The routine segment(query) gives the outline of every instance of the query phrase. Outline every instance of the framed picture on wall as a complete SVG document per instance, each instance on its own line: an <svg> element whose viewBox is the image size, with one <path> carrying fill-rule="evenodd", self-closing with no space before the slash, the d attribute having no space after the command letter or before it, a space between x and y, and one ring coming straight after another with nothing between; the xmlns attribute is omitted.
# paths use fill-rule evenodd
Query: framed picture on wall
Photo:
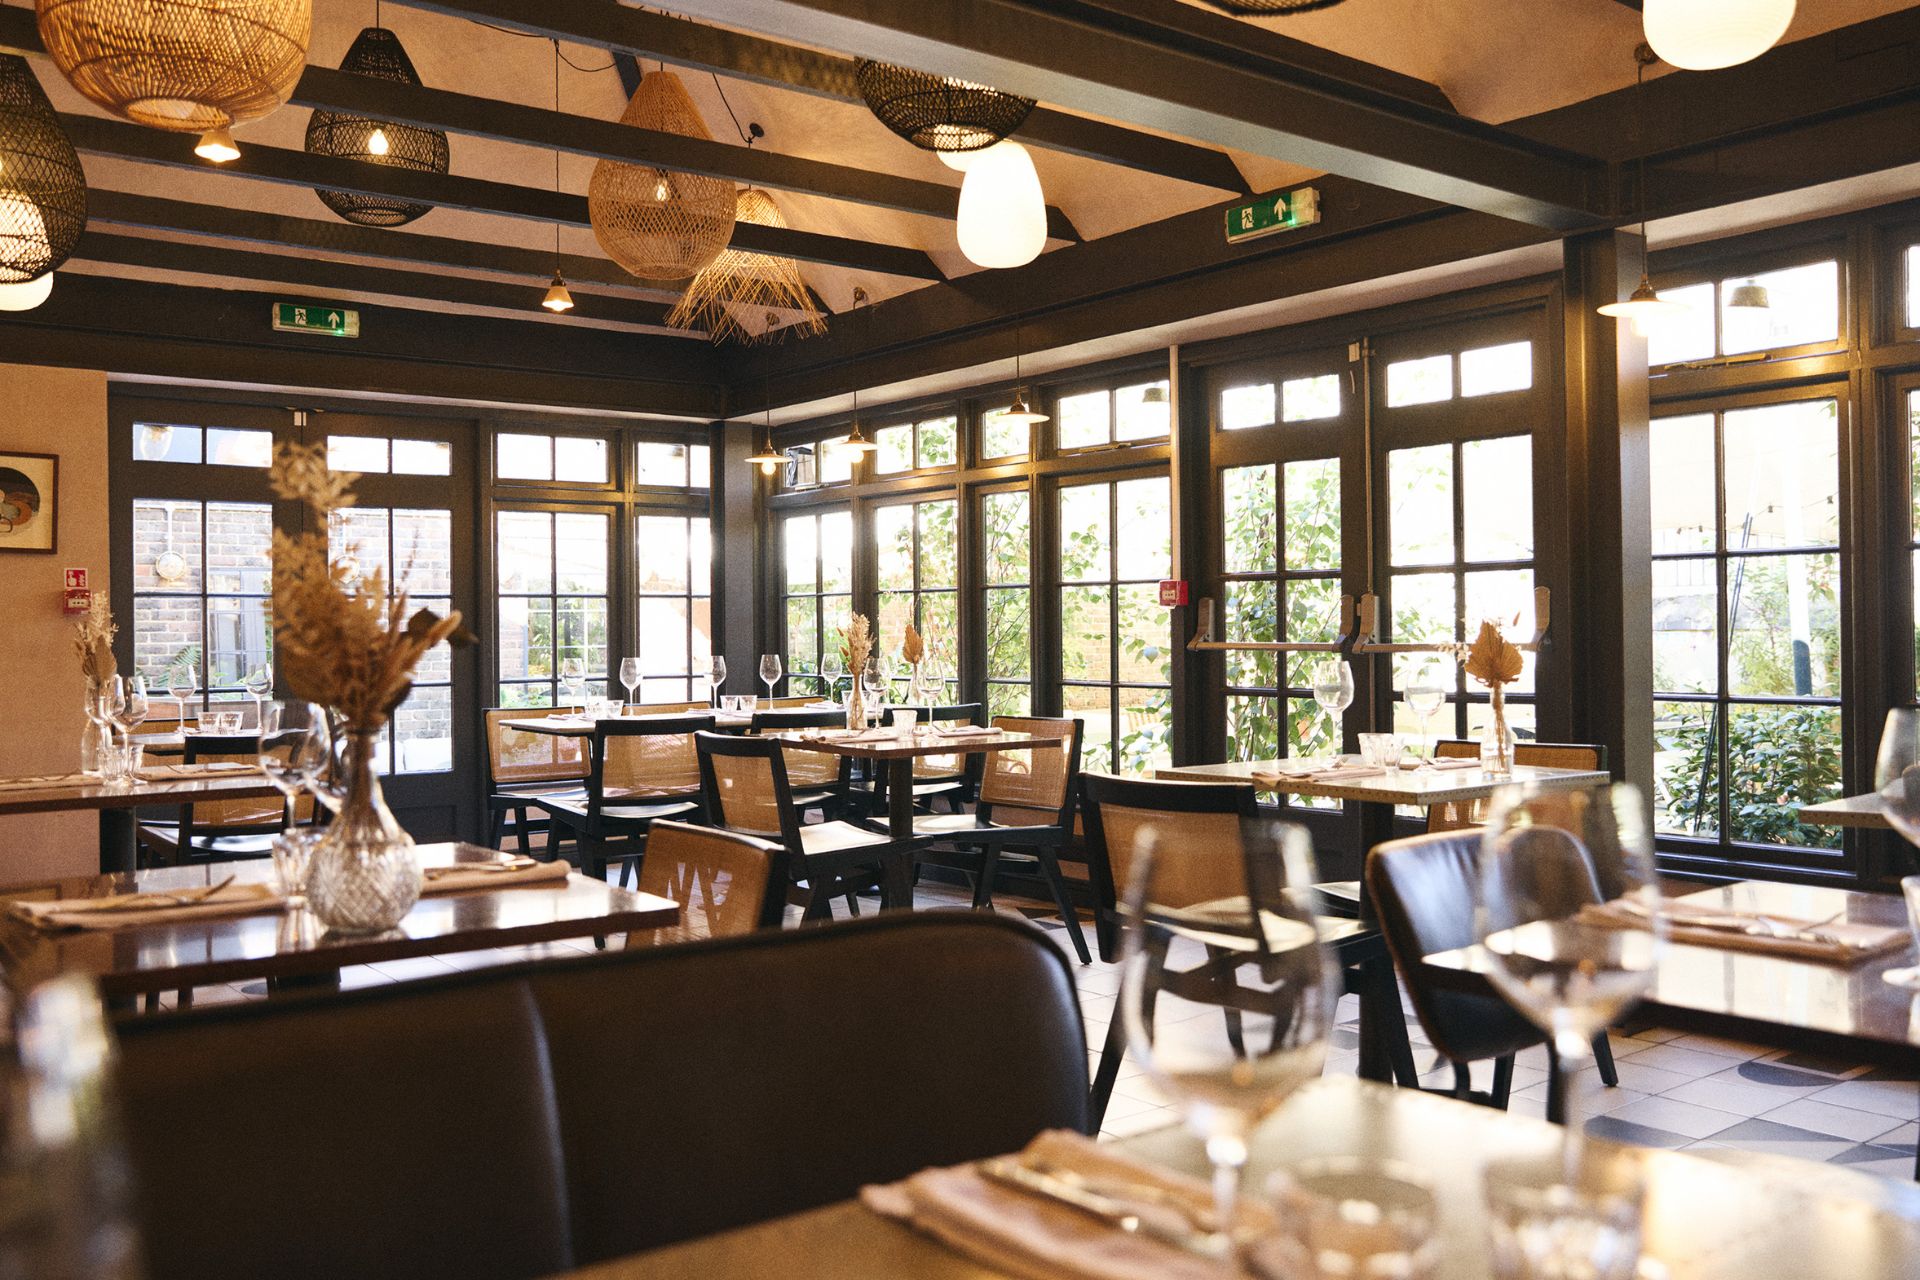
<svg viewBox="0 0 1920 1280"><path fill-rule="evenodd" d="M0 552L52 553L56 550L58 457L54 455L16 453L0 450Z"/></svg>

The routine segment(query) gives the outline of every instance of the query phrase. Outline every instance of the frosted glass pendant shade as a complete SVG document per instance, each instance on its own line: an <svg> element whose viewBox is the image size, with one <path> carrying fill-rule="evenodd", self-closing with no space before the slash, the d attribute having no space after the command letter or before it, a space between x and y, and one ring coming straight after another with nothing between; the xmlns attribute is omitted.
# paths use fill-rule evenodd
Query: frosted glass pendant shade
<svg viewBox="0 0 1920 1280"><path fill-rule="evenodd" d="M48 272L36 278L18 283L0 283L0 311L14 312L31 310L45 302L50 295L53 284L53 272Z"/></svg>
<svg viewBox="0 0 1920 1280"><path fill-rule="evenodd" d="M970 262L987 269L1020 267L1037 257L1045 245L1047 225L1045 198L1029 154L1019 143L1005 141L977 154L966 173L959 198L957 228L959 247Z"/></svg>
<svg viewBox="0 0 1920 1280"><path fill-rule="evenodd" d="M1645 36L1658 57L1675 67L1694 70L1722 69L1750 61L1769 50L1785 33L1795 13L1796 0L1645 0L1643 15Z"/></svg>

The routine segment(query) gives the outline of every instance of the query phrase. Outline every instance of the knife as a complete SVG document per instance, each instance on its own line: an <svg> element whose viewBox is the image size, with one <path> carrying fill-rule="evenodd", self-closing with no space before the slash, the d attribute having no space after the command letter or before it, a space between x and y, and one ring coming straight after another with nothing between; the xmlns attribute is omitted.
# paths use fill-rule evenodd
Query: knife
<svg viewBox="0 0 1920 1280"><path fill-rule="evenodd" d="M1220 1237L1160 1219L1159 1215L1145 1214L1123 1202L1090 1190L1073 1181L1037 1170L1012 1159L998 1158L982 1161L976 1166L982 1178L1080 1211L1122 1232L1154 1240L1202 1256L1218 1259L1221 1255Z"/></svg>

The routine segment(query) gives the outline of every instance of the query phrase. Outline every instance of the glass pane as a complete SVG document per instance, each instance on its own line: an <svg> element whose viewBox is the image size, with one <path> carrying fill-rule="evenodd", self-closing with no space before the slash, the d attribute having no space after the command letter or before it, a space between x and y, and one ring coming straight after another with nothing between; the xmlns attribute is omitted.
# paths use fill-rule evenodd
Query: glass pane
<svg viewBox="0 0 1920 1280"><path fill-rule="evenodd" d="M1450 573L1396 574L1391 579L1390 617L1391 639L1398 643L1454 642L1457 637L1458 622L1454 575Z"/></svg>
<svg viewBox="0 0 1920 1280"><path fill-rule="evenodd" d="M1293 641L1323 643L1332 642L1338 637L1345 619L1340 616L1341 584L1337 578L1327 577L1290 580L1286 585L1286 639Z"/></svg>
<svg viewBox="0 0 1920 1280"><path fill-rule="evenodd" d="M391 446L392 470L395 474L446 476L451 475L451 444L445 441L394 439Z"/></svg>
<svg viewBox="0 0 1920 1280"><path fill-rule="evenodd" d="M688 636L689 616L688 602L685 598L665 597L649 597L640 600L638 614L639 656L643 673L649 675L691 673Z"/></svg>
<svg viewBox="0 0 1920 1280"><path fill-rule="evenodd" d="M986 411L982 416L982 436L981 457L987 459L1026 456L1030 449L1030 424L1022 421L1006 421L1007 406Z"/></svg>
<svg viewBox="0 0 1920 1280"><path fill-rule="evenodd" d="M1531 437L1523 435L1490 440L1470 441L1462 445L1462 469L1465 557L1468 561L1527 560L1533 557L1533 482Z"/></svg>
<svg viewBox="0 0 1920 1280"><path fill-rule="evenodd" d="M811 596L788 598L786 610L786 667L789 671L804 672L816 670L820 643L818 609L816 600ZM730 671L730 686L744 687L745 682L734 680ZM838 637L833 637L830 641L836 648L839 643Z"/></svg>
<svg viewBox="0 0 1920 1280"><path fill-rule="evenodd" d="M1646 335L1650 368L1687 361L1709 359L1716 355L1715 314L1714 309L1715 287L1710 281L1679 288L1659 290L1659 297L1664 301L1677 303L1687 309L1648 327Z"/></svg>
<svg viewBox="0 0 1920 1280"><path fill-rule="evenodd" d="M1341 376L1335 373L1284 381L1282 388L1283 421L1292 422L1328 419L1338 417L1341 411Z"/></svg>
<svg viewBox="0 0 1920 1280"><path fill-rule="evenodd" d="M1220 413L1221 429L1236 430L1269 425L1276 421L1276 398L1274 384L1263 383L1225 388L1221 394Z"/></svg>
<svg viewBox="0 0 1920 1280"><path fill-rule="evenodd" d="M270 603L265 599L209 596L206 608L206 634L208 687L236 687L246 673L261 667L271 667Z"/></svg>
<svg viewBox="0 0 1920 1280"><path fill-rule="evenodd" d="M1906 268L1906 322L1908 327L1920 328L1920 244L1908 248L1905 256Z"/></svg>
<svg viewBox="0 0 1920 1280"><path fill-rule="evenodd" d="M444 510L402 510L393 512L393 547L394 581L399 588L415 595L444 595L452 591L451 557L452 553L451 512Z"/></svg>
<svg viewBox="0 0 1920 1280"><path fill-rule="evenodd" d="M1115 393L1116 428L1115 440L1130 441L1163 437L1169 434L1170 415L1169 382L1163 379L1152 383L1118 388ZM1148 392L1153 392L1158 399L1148 400Z"/></svg>
<svg viewBox="0 0 1920 1280"><path fill-rule="evenodd" d="M916 464L923 468L955 465L957 453L957 420L949 416L922 421L917 425L916 444Z"/></svg>
<svg viewBox="0 0 1920 1280"><path fill-rule="evenodd" d="M505 596L498 600L499 652L499 677L503 680L530 677L551 677L554 673L552 653L553 635L552 605L549 599Z"/></svg>
<svg viewBox="0 0 1920 1280"><path fill-rule="evenodd" d="M1838 545L1838 495L1839 491L1837 401L1826 399L1727 412L1723 417L1726 521L1725 544L1729 551Z"/></svg>
<svg viewBox="0 0 1920 1280"><path fill-rule="evenodd" d="M134 502L134 588L136 592L200 592L203 583L202 508L199 502L140 499Z"/></svg>
<svg viewBox="0 0 1920 1280"><path fill-rule="evenodd" d="M1337 749L1337 740L1333 721L1312 697L1287 699L1286 755L1304 757L1333 755Z"/></svg>
<svg viewBox="0 0 1920 1280"><path fill-rule="evenodd" d="M1257 761L1274 759L1279 756L1279 718L1276 699L1236 695L1226 699L1227 758L1236 761Z"/></svg>
<svg viewBox="0 0 1920 1280"><path fill-rule="evenodd" d="M1916 541L1920 541L1920 389L1910 393L1908 402L1910 451L1910 477L1912 526L1916 536Z"/></svg>
<svg viewBox="0 0 1920 1280"><path fill-rule="evenodd" d="M1025 716L1031 713L1030 685L1026 683L1009 683L993 682L988 684L987 697L987 711L989 716Z"/></svg>
<svg viewBox="0 0 1920 1280"><path fill-rule="evenodd" d="M196 427L151 423L136 423L133 434L134 458L145 461L180 463L197 463L201 461L202 431Z"/></svg>
<svg viewBox="0 0 1920 1280"><path fill-rule="evenodd" d="M542 682L527 684L502 684L499 688L499 705L510 708L544 707L553 705L553 690L550 684Z"/></svg>
<svg viewBox="0 0 1920 1280"><path fill-rule="evenodd" d="M379 508L356 507L334 510L329 515L329 558L342 566L348 566L354 584L370 584L376 574L391 588L392 568L389 562L389 511Z"/></svg>
<svg viewBox="0 0 1920 1280"><path fill-rule="evenodd" d="M920 628L925 642L924 662L927 673L950 682L957 676L958 597L951 589L923 593L920 598Z"/></svg>
<svg viewBox="0 0 1920 1280"><path fill-rule="evenodd" d="M920 583L922 588L950 588L957 585L957 563L958 555L956 521L957 503L952 500L919 503L914 509L917 513L919 545Z"/></svg>
<svg viewBox="0 0 1920 1280"><path fill-rule="evenodd" d="M1718 687L1718 595L1716 561L1710 557L1655 561L1652 567L1653 687L1656 692L1716 692Z"/></svg>
<svg viewBox="0 0 1920 1280"><path fill-rule="evenodd" d="M986 614L986 673L989 679L1010 678L1027 678L1031 671L1031 612L1029 591L1023 588L993 588L985 592Z"/></svg>
<svg viewBox="0 0 1920 1280"><path fill-rule="evenodd" d="M1286 568L1291 571L1338 569L1341 563L1341 480L1339 459L1329 458L1286 463L1284 470Z"/></svg>
<svg viewBox="0 0 1920 1280"><path fill-rule="evenodd" d="M555 654L560 661L574 657L583 659L589 681L603 681L608 670L607 653L607 602L602 598L562 597L555 602Z"/></svg>
<svg viewBox="0 0 1920 1280"><path fill-rule="evenodd" d="M821 590L828 593L849 591L851 587L853 548L853 528L851 512L841 511L823 514L820 518L819 527L821 563Z"/></svg>
<svg viewBox="0 0 1920 1280"><path fill-rule="evenodd" d="M1278 641L1278 584L1270 580L1260 581L1229 581L1224 584L1222 635L1228 641L1258 643ZM1228 686L1248 688L1275 688L1277 677L1276 653L1261 651L1231 650L1225 652L1225 681Z"/></svg>
<svg viewBox="0 0 1920 1280"><path fill-rule="evenodd" d="M385 438L374 437L329 435L327 442L327 465L329 470L362 473L386 473L389 469L389 443Z"/></svg>
<svg viewBox="0 0 1920 1280"><path fill-rule="evenodd" d="M1120 638L1120 680L1129 683L1165 683L1171 680L1171 611L1158 603L1157 586L1143 584L1118 587Z"/></svg>
<svg viewBox="0 0 1920 1280"><path fill-rule="evenodd" d="M914 465L913 429L911 424L880 428L874 433L873 440L878 447L873 456L874 471L879 474L888 474L910 470Z"/></svg>
<svg viewBox="0 0 1920 1280"><path fill-rule="evenodd" d="M787 567L787 586L790 591L811 591L816 589L818 573L816 540L817 520L813 515L787 517L783 526L783 537Z"/></svg>
<svg viewBox="0 0 1920 1280"><path fill-rule="evenodd" d="M1103 686L1067 686L1062 690L1063 712L1069 717L1081 718L1083 724L1082 747L1082 765L1084 769L1109 770L1114 768L1111 690Z"/></svg>
<svg viewBox="0 0 1920 1280"><path fill-rule="evenodd" d="M1171 698L1168 690L1127 688L1119 691L1120 737L1117 754L1118 768L1122 773L1151 775L1152 771L1171 764Z"/></svg>
<svg viewBox="0 0 1920 1280"><path fill-rule="evenodd" d="M1810 555L1747 557L1730 560L1727 571L1731 633L1728 649L1729 693L1786 696L1840 697L1839 563L1837 554Z"/></svg>
<svg viewBox="0 0 1920 1280"><path fill-rule="evenodd" d="M1030 581L1030 498L1026 491L1010 491L986 494L982 500L985 580L990 584L1007 583L1025 583Z"/></svg>
<svg viewBox="0 0 1920 1280"><path fill-rule="evenodd" d="M686 488L688 477L687 446L673 443L642 441L635 445L635 481L639 486Z"/></svg>
<svg viewBox="0 0 1920 1280"><path fill-rule="evenodd" d="M1481 620L1490 619L1500 624L1506 637L1515 644L1530 641L1536 626L1533 590L1535 583L1530 569L1467 572L1464 579L1465 599L1463 639L1470 639L1477 634ZM1533 691L1537 654L1522 651L1522 674L1509 688L1510 693L1527 693ZM1481 688L1469 680L1469 688Z"/></svg>
<svg viewBox="0 0 1920 1280"><path fill-rule="evenodd" d="M451 680L452 664L451 647L443 642L428 650L415 669L414 685L445 684ZM444 618L452 610L451 600L447 597L427 595L410 598L410 607L426 609Z"/></svg>
<svg viewBox="0 0 1920 1280"><path fill-rule="evenodd" d="M1116 487L1118 530L1116 575L1124 579L1157 581L1169 576L1171 571L1171 528L1170 483L1165 477L1120 482Z"/></svg>
<svg viewBox="0 0 1920 1280"><path fill-rule="evenodd" d="M851 621L852 610L851 597L847 595L822 596L820 603L823 644L844 650L845 632Z"/></svg>
<svg viewBox="0 0 1920 1280"><path fill-rule="evenodd" d="M1104 586L1062 588L1061 593L1061 619L1063 635L1074 637L1074 642L1062 648L1062 671L1064 679L1106 681L1112 678L1111 653L1111 590Z"/></svg>
<svg viewBox="0 0 1920 1280"><path fill-rule="evenodd" d="M501 479L536 480L553 480L553 443L551 437L545 436L503 433L496 436L496 476Z"/></svg>
<svg viewBox="0 0 1920 1280"><path fill-rule="evenodd" d="M1533 349L1530 340L1514 343L1463 351L1460 356L1460 388L1463 398L1522 390L1533 386Z"/></svg>
<svg viewBox="0 0 1920 1280"><path fill-rule="evenodd" d="M206 461L211 464L263 468L270 467L272 460L273 434L266 430L223 428L209 428L206 432Z"/></svg>
<svg viewBox="0 0 1920 1280"><path fill-rule="evenodd" d="M689 571L688 520L675 516L641 516L636 518L637 578L638 590L643 594L686 592L690 588Z"/></svg>
<svg viewBox="0 0 1920 1280"><path fill-rule="evenodd" d="M879 508L874 513L874 526L877 584L880 590L910 590L914 581L913 506L905 504Z"/></svg>
<svg viewBox="0 0 1920 1280"><path fill-rule="evenodd" d="M1225 469L1222 473L1223 509L1223 565L1227 573L1271 573L1276 566L1277 500L1274 466L1267 465Z"/></svg>
<svg viewBox="0 0 1920 1280"><path fill-rule="evenodd" d="M1389 511L1391 563L1398 566L1449 563L1454 559L1453 467L1451 446L1444 444L1392 451L1388 457Z"/></svg>
<svg viewBox="0 0 1920 1280"><path fill-rule="evenodd" d="M710 489L712 466L710 446L703 444L689 445L689 487L696 490Z"/></svg>
<svg viewBox="0 0 1920 1280"><path fill-rule="evenodd" d="M445 772L451 770L453 763L452 708L452 690L448 688L415 688L394 716L395 771L401 773Z"/></svg>
<svg viewBox="0 0 1920 1280"><path fill-rule="evenodd" d="M1391 363L1387 369L1387 397L1389 408L1444 401L1453 398L1453 358L1445 354Z"/></svg>
<svg viewBox="0 0 1920 1280"><path fill-rule="evenodd" d="M850 436L842 435L821 441L816 447L818 481L823 484L848 482L851 478L853 462L856 454L844 447Z"/></svg>
<svg viewBox="0 0 1920 1280"><path fill-rule="evenodd" d="M1107 444L1110 439L1110 397L1106 390L1061 397L1054 412L1058 430L1058 446L1064 449Z"/></svg>
<svg viewBox="0 0 1920 1280"><path fill-rule="evenodd" d="M1650 429L1650 501L1652 517L1652 550L1655 555L1715 550L1715 452L1714 419L1709 413L1653 420Z"/></svg>
<svg viewBox="0 0 1920 1280"><path fill-rule="evenodd" d="M266 504L215 503L206 505L207 586L208 592L224 592L268 594L271 588L272 510Z"/></svg>
<svg viewBox="0 0 1920 1280"><path fill-rule="evenodd" d="M1803 824L1796 813L1800 807L1841 797L1841 716L1838 707L1734 706L1727 712L1728 759L1739 764L1728 773L1729 835L1737 841L1834 849L1841 846L1841 829Z"/></svg>
<svg viewBox="0 0 1920 1280"><path fill-rule="evenodd" d="M604 439L560 436L554 440L555 462L555 479L559 481L590 483L605 483L608 478L608 445Z"/></svg>
<svg viewBox="0 0 1920 1280"><path fill-rule="evenodd" d="M199 596L137 596L135 607L134 636L135 668L151 682L160 681L171 667L184 666L194 672L196 684L202 680L202 638L203 608Z"/></svg>
<svg viewBox="0 0 1920 1280"><path fill-rule="evenodd" d="M1059 491L1061 577L1067 580L1108 579L1111 570L1109 527L1110 488L1106 484L1065 487Z"/></svg>
<svg viewBox="0 0 1920 1280"><path fill-rule="evenodd" d="M1732 355L1836 340L1839 335L1839 279L1837 262L1826 262L1725 281L1721 285L1722 354ZM1729 305L1737 287L1751 282L1767 290L1768 308L1736 307Z"/></svg>
<svg viewBox="0 0 1920 1280"><path fill-rule="evenodd" d="M915 621L914 598L910 591L882 591L877 594L877 610L874 620L874 650L896 664L900 663L900 647L904 640L906 626Z"/></svg>
<svg viewBox="0 0 1920 1280"><path fill-rule="evenodd" d="M605 594L608 589L608 515L596 513L563 513L555 516L557 590L562 593Z"/></svg>

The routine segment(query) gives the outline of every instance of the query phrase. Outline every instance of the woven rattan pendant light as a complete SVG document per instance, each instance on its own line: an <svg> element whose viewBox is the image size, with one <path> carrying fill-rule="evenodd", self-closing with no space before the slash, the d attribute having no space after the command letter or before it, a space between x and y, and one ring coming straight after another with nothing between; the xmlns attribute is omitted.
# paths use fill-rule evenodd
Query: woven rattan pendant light
<svg viewBox="0 0 1920 1280"><path fill-rule="evenodd" d="M0 285L15 285L41 278L65 263L86 226L86 183L79 158L61 127L51 103L26 62L19 56L0 55Z"/></svg>
<svg viewBox="0 0 1920 1280"><path fill-rule="evenodd" d="M919 147L935 152L969 152L992 146L1021 127L1036 101L956 78L932 74L869 59L857 59L855 71L857 85L869 109L889 129Z"/></svg>
<svg viewBox="0 0 1920 1280"><path fill-rule="evenodd" d="M667 318L668 324L683 328L704 328L715 343L727 339L748 344L775 340L791 334L814 336L824 332L827 326L792 258L727 249L696 275ZM735 221L763 226L783 227L787 225L769 194L750 186L739 191Z"/></svg>
<svg viewBox="0 0 1920 1280"><path fill-rule="evenodd" d="M38 29L47 52L77 91L115 116L164 130L199 133L264 117L287 101L303 69L311 34L311 0L36 0Z"/></svg>
<svg viewBox="0 0 1920 1280"><path fill-rule="evenodd" d="M348 159L421 173L445 175L450 169L450 153L446 132L317 109L310 116L304 148L311 154ZM374 25L361 31L339 67L344 72L416 86L423 84L397 35L379 24L378 5ZM327 206L345 220L365 226L394 227L409 223L429 211L433 206L386 197L317 188L316 193Z"/></svg>
<svg viewBox="0 0 1920 1280"><path fill-rule="evenodd" d="M679 280L694 276L716 259L729 242L735 217L737 187L726 180L601 159L595 166L589 188L589 218L600 247L626 270L643 279ZM644 76L621 119L623 124L707 140L711 137L677 76L663 70Z"/></svg>
<svg viewBox="0 0 1920 1280"><path fill-rule="evenodd" d="M1328 8L1340 4L1344 0L1206 0L1213 6L1230 13L1242 15L1284 15Z"/></svg>

